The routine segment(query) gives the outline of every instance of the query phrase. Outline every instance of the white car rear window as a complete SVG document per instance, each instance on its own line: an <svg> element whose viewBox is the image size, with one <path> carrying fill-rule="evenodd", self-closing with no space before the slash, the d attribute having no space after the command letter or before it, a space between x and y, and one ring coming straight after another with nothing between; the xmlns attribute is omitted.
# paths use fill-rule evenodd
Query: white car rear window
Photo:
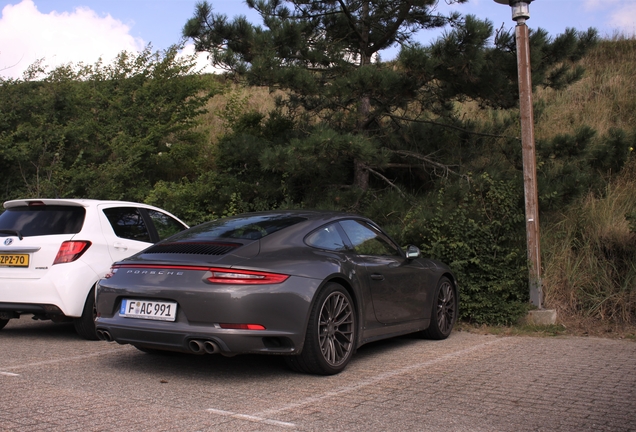
<svg viewBox="0 0 636 432"><path fill-rule="evenodd" d="M6 210L0 215L0 236L14 235L18 234L25 237L62 234L75 234L81 231L85 217L85 208L76 206L38 205L36 206L27 206L13 207Z"/></svg>

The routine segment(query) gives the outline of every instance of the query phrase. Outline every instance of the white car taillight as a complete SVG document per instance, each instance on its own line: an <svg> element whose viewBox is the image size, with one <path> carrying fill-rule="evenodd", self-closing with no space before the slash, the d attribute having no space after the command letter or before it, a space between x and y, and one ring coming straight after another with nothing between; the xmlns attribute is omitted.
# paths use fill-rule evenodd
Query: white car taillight
<svg viewBox="0 0 636 432"><path fill-rule="evenodd" d="M89 241L66 241L62 243L53 263L53 265L57 264L66 263L72 262L76 260L93 244Z"/></svg>

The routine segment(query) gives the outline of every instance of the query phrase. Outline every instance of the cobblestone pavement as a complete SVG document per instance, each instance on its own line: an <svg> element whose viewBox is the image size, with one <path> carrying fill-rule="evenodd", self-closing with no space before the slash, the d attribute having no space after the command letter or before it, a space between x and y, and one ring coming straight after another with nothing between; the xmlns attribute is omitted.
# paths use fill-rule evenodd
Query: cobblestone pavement
<svg viewBox="0 0 636 432"><path fill-rule="evenodd" d="M288 371L279 358L266 356L238 356L148 355L128 346L80 340L74 333L72 326L32 321L24 317L10 322L0 335L0 431L102 431L123 430L156 431L276 431L287 430L312 431L535 431L636 430L636 341L589 338L559 337L552 338L502 337L455 332L446 341L427 341L408 336L363 346L343 374L331 377L306 376Z"/></svg>

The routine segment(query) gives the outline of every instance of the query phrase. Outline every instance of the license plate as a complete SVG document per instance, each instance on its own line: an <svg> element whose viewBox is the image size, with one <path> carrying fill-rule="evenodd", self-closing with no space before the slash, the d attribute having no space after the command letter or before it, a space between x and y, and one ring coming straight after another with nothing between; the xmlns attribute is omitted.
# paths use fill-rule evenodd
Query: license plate
<svg viewBox="0 0 636 432"><path fill-rule="evenodd" d="M0 267L29 267L29 254L0 254Z"/></svg>
<svg viewBox="0 0 636 432"><path fill-rule="evenodd" d="M123 299L120 308L119 315L124 317L145 319L167 321L175 321L176 317L177 303L172 302L141 300Z"/></svg>

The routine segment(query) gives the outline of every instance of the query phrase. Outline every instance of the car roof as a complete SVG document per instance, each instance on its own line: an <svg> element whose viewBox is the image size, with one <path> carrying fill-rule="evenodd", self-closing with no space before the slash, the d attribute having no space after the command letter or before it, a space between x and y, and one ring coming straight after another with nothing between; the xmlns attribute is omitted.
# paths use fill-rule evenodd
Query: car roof
<svg viewBox="0 0 636 432"><path fill-rule="evenodd" d="M338 211L324 210L271 210L273 211L250 212L236 215L231 217L238 217L259 216L259 215L266 216L275 216L279 215L304 217L308 219L319 219L345 217L361 217L359 214Z"/></svg>
<svg viewBox="0 0 636 432"><path fill-rule="evenodd" d="M59 205L88 207L92 207L101 204L108 204L121 205L136 206L153 207L146 204L125 201L109 200L81 199L61 199L39 198L35 198L31 199L20 199L7 201L2 205L6 209L14 207L31 205L34 203L40 203L46 205Z"/></svg>

